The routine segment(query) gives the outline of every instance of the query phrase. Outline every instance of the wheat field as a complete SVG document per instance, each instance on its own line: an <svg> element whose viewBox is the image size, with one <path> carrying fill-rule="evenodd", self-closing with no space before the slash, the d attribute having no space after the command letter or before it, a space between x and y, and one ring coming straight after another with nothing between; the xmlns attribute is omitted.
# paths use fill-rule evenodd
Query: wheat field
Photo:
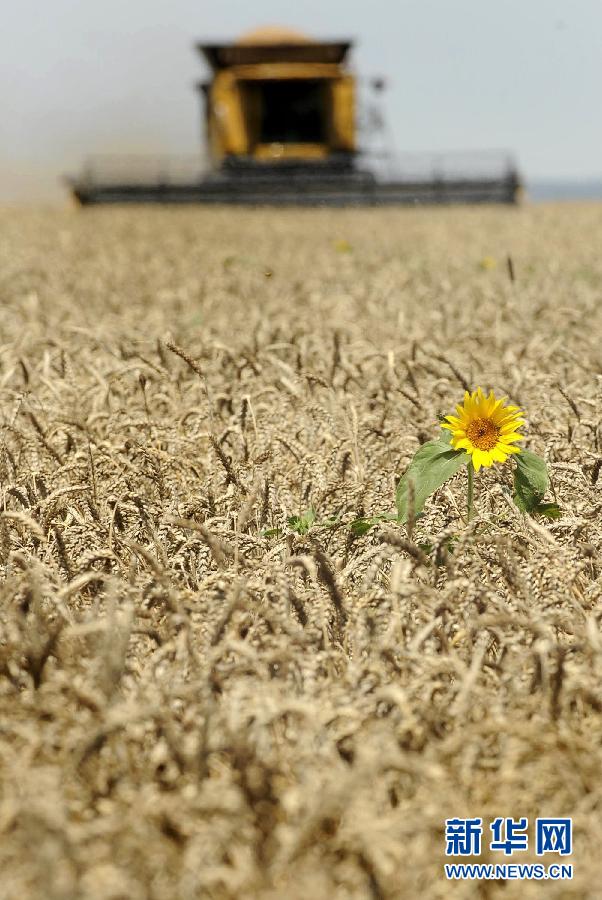
<svg viewBox="0 0 602 900"><path fill-rule="evenodd" d="M602 206L583 204L500 209L382 210L5 209L0 215L0 489L0 900L188 900L194 898L279 900L542 897L602 897L602 574L600 569L602 494ZM511 503L512 464L478 473L475 520L464 522L465 474L460 473L432 499L411 534L392 521L355 536L344 523L360 516L395 511L395 485L420 443L437 436L438 420L478 384L504 394L527 411L526 445L547 459L560 520L525 518ZM570 882L447 882L444 877L446 817L572 816L574 879ZM317 521L304 535L291 530L289 519L313 507Z"/></svg>

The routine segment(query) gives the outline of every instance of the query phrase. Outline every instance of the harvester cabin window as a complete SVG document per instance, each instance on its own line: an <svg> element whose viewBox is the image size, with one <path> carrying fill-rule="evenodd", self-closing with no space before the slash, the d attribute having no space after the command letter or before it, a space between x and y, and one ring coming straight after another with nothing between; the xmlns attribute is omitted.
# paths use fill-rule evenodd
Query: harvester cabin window
<svg viewBox="0 0 602 900"><path fill-rule="evenodd" d="M326 86L324 82L319 80L276 80L257 82L260 102L259 144L278 143L287 144L322 143L326 140L327 128L326 117L327 105Z"/></svg>

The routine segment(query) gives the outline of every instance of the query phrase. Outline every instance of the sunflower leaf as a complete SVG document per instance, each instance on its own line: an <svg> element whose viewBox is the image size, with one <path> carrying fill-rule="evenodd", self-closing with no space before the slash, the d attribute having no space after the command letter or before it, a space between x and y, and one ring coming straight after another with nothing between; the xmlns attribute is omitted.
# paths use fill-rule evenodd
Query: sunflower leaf
<svg viewBox="0 0 602 900"><path fill-rule="evenodd" d="M444 438L434 441L430 441L422 445L415 454L408 468L400 480L396 491L396 501L399 523L406 523L411 515L416 516L421 512L427 499L445 482L469 461L469 455L463 451L451 449L448 441Z"/></svg>
<svg viewBox="0 0 602 900"><path fill-rule="evenodd" d="M548 503L542 503L537 506L534 511L537 514L553 520L558 519L563 515L559 505L553 502Z"/></svg>
<svg viewBox="0 0 602 900"><path fill-rule="evenodd" d="M545 460L528 450L522 450L516 457L516 467L514 477L514 488L513 499L518 508L523 512L534 513L542 502L549 485L549 478Z"/></svg>

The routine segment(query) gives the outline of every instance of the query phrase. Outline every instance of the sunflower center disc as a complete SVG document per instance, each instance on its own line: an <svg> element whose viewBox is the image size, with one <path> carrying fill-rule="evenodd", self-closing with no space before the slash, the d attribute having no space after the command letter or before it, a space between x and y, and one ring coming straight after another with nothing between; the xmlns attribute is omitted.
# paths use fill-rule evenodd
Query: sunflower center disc
<svg viewBox="0 0 602 900"><path fill-rule="evenodd" d="M499 429L490 419L480 418L471 422L466 429L466 434L468 438L474 446L483 451L491 450L497 443L499 436Z"/></svg>

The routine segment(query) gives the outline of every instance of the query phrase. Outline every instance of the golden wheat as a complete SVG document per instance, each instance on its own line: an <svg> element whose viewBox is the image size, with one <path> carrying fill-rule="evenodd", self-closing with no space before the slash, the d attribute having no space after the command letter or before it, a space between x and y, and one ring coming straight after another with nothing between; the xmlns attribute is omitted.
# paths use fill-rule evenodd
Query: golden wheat
<svg viewBox="0 0 602 900"><path fill-rule="evenodd" d="M573 816L575 881L546 886L546 897L599 897L602 784L601 486L602 442L602 209L585 205L517 209L304 211L194 210L3 211L0 250L0 480L3 501L0 513L0 900L167 900L195 898L446 898L444 819L453 816ZM407 531L392 523L356 537L345 527L312 527L305 536L291 533L286 520L313 506L322 519L349 519L392 510L394 485L420 443L436 435L437 415L451 409L460 390L478 384L505 393L528 412L528 444L547 459L562 519L550 524L523 517L510 502L511 466L479 475L478 516L467 529L462 523L464 486L459 474ZM543 897L541 885L465 884L454 885L454 897Z"/></svg>

